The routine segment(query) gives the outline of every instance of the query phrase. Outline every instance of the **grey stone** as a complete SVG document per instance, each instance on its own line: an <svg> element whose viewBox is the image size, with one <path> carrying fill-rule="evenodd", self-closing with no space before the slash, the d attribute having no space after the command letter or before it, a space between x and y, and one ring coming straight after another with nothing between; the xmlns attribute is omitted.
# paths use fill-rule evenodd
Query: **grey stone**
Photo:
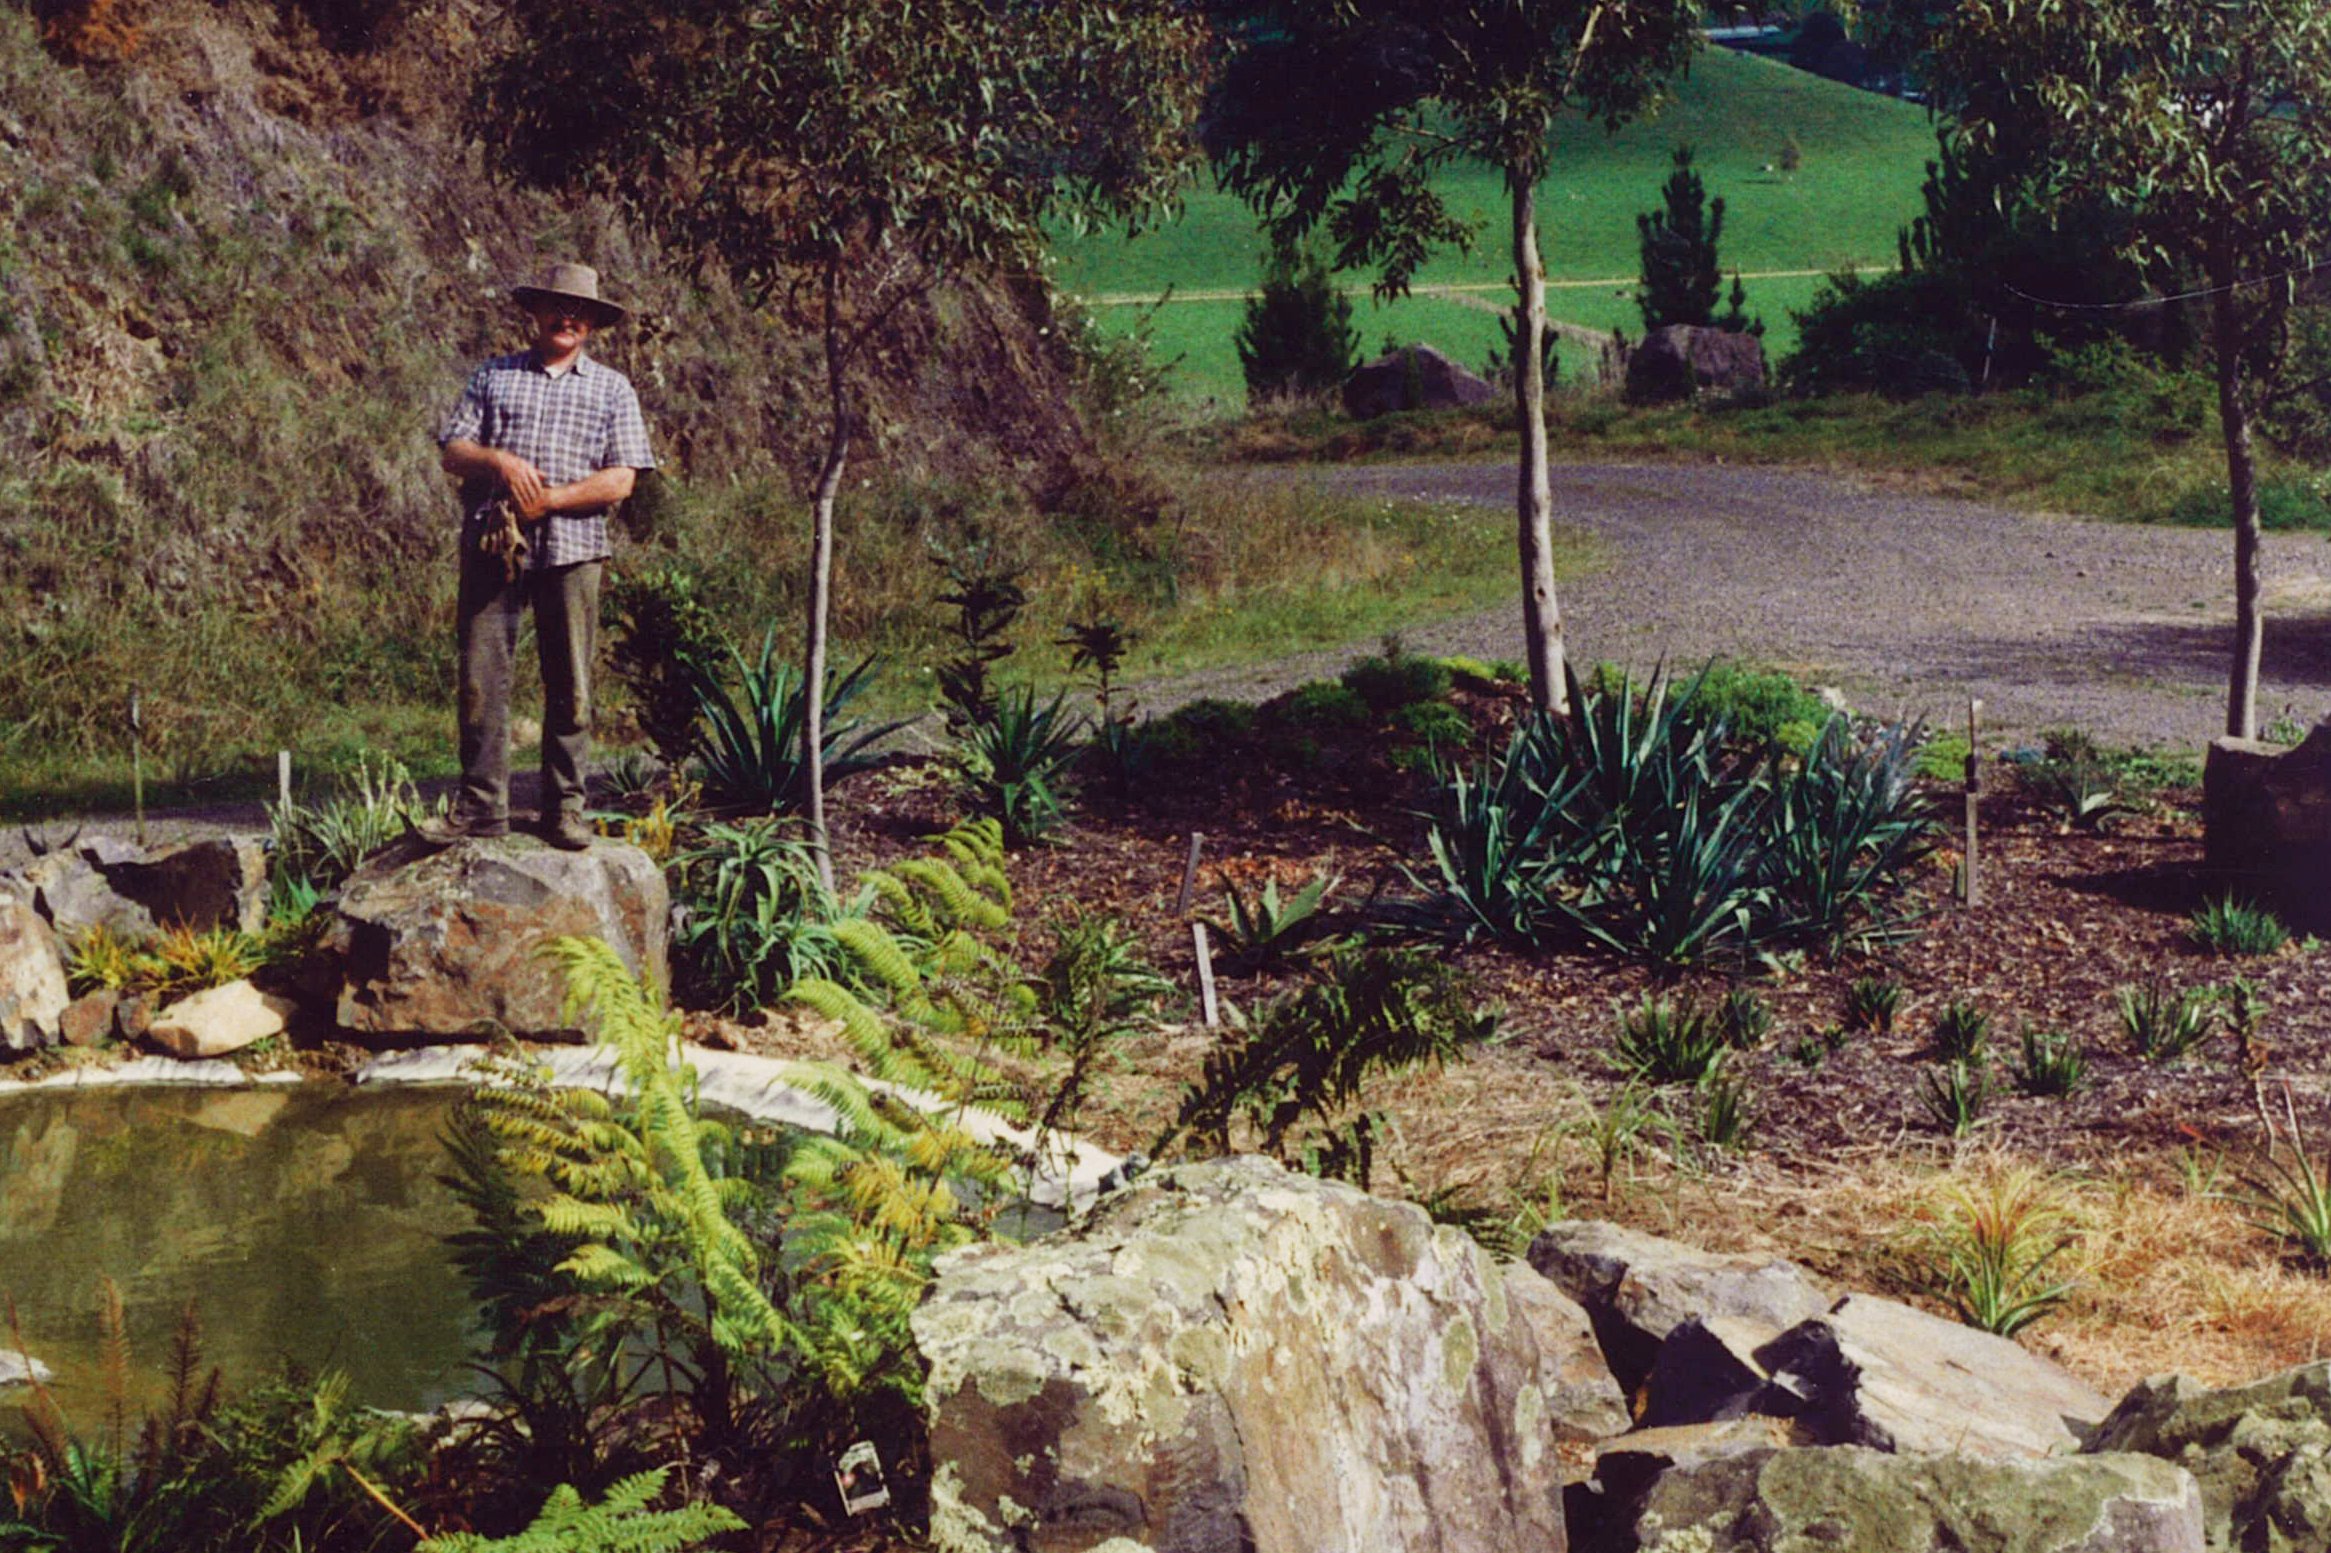
<svg viewBox="0 0 2331 1553"><path fill-rule="evenodd" d="M1490 383L1427 344L1397 349L1355 369L1341 389L1345 413L1358 421L1403 411L1461 408L1488 402L1497 392Z"/></svg>
<svg viewBox="0 0 2331 1553"><path fill-rule="evenodd" d="M2092 1450L2138 1452L2173 1462L2192 1473L2201 1487L2209 1547L2247 1553L2322 1553L2331 1548L2331 1362L2317 1362L2247 1385L2213 1390L2183 1377L2155 1377L2136 1385L2090 1438Z"/></svg>
<svg viewBox="0 0 2331 1553"><path fill-rule="evenodd" d="M58 938L33 908L14 898L0 898L0 1055L25 1052L54 1043L60 1037L62 1017L71 1000Z"/></svg>
<svg viewBox="0 0 2331 1553"><path fill-rule="evenodd" d="M1026 1246L984 1245L946 1256L911 1326L928 1370L926 1393L934 1464L932 1541L956 1553L1010 1549L1286 1553L1367 1548L1373 1553L1562 1550L1561 1475L1547 1408L1563 1361L1511 1291L1531 1273L1501 1267L1458 1230L1433 1226L1421 1211L1244 1157L1145 1176L1060 1233Z"/></svg>
<svg viewBox="0 0 2331 1553"><path fill-rule="evenodd" d="M149 849L119 837L99 834L33 860L21 872L39 911L59 933L70 937L101 925L131 940L147 937L164 927L182 925L201 931L222 927L254 933L264 925L266 882L265 850L255 837L220 837Z"/></svg>
<svg viewBox="0 0 2331 1553"><path fill-rule="evenodd" d="M2235 888L2255 894L2271 903L2289 926L2304 932L2331 932L2331 718L2325 718L2295 747L2287 749L2259 742L2220 738L2210 746L2204 768L2205 861L2208 867Z"/></svg>
<svg viewBox="0 0 2331 1553"><path fill-rule="evenodd" d="M661 986L667 979L668 894L661 870L637 847L601 839L579 853L554 850L529 837L512 836L430 849L413 838L391 845L352 875L341 892L325 948L341 965L337 1024L357 1037L402 1045L499 1030L534 1039L579 1037L564 1014L564 985L541 951L560 936L604 939L633 973Z"/></svg>
<svg viewBox="0 0 2331 1553"><path fill-rule="evenodd" d="M1670 325L1651 332L1628 352L1624 394L1630 403L1660 403L1689 398L1702 391L1734 393L1763 387L1766 376L1761 340L1751 334L1706 327Z"/></svg>
<svg viewBox="0 0 2331 1553"><path fill-rule="evenodd" d="M1760 1322L1777 1332L1828 1310L1832 1297L1810 1274L1780 1258L1715 1254L1601 1221L1560 1222L1538 1235L1528 1250L1528 1262L1586 1309L1615 1376L1631 1392L1648 1378L1660 1345L1674 1328L1688 1320L1738 1316Z"/></svg>
<svg viewBox="0 0 2331 1553"><path fill-rule="evenodd" d="M1801 1400L1799 1413L1829 1442L1913 1453L1947 1451L1988 1458L2034 1457L2076 1450L2109 1409L2108 1400L2052 1363L2032 1354L2013 1341L1891 1301L1858 1294L1842 1299L1830 1313L1801 1324L1758 1350L1755 1356L1777 1383Z"/></svg>
<svg viewBox="0 0 2331 1553"><path fill-rule="evenodd" d="M99 988L74 1000L60 1015L59 1032L62 1044L80 1048L100 1047L113 1036L117 1011L122 999L118 990Z"/></svg>
<svg viewBox="0 0 2331 1553"><path fill-rule="evenodd" d="M47 1384L53 1377L53 1372L44 1363L28 1354L12 1350L0 1350L0 1390L36 1383Z"/></svg>
<svg viewBox="0 0 2331 1553"><path fill-rule="evenodd" d="M1750 1451L1674 1467L1651 1484L1636 1515L1633 1533L1644 1553L1869 1553L2201 1553L2204 1547L2201 1492L2187 1472L2151 1457L2121 1454L2001 1462L1954 1455L1892 1455L1854 1447Z"/></svg>

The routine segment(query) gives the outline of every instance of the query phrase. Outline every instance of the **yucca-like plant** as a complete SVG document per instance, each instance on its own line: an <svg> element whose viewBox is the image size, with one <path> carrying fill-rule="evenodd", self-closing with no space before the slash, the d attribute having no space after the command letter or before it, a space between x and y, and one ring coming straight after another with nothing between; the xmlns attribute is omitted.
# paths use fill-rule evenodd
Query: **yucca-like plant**
<svg viewBox="0 0 2331 1553"><path fill-rule="evenodd" d="M1041 837L1059 823L1064 813L1062 784L1075 759L1085 719L1065 709L1065 691L1040 705L1033 685L1002 690L984 718L967 723L958 734L960 749L957 759L961 777L981 813L1000 820L1007 845L1020 846Z"/></svg>
<svg viewBox="0 0 2331 1553"><path fill-rule="evenodd" d="M2216 1027L2210 990L2200 988L2176 989L2159 980L2116 987L2115 998L2120 1023L2135 1052L2146 1061L2159 1064L2179 1061L2207 1040Z"/></svg>
<svg viewBox="0 0 2331 1553"><path fill-rule="evenodd" d="M368 756L360 754L354 775L341 782L331 796L315 803L268 804L271 883L276 887L298 879L323 892L337 887L375 850L398 838L416 823L444 812L448 800L425 800L402 763L385 757L376 769Z"/></svg>
<svg viewBox="0 0 2331 1553"><path fill-rule="evenodd" d="M704 998L738 1013L772 1004L801 977L831 973L839 959L838 925L858 911L856 904L839 901L822 885L810 847L780 832L776 821L706 824L698 846L674 858L672 865L681 909L673 940L685 977Z"/></svg>
<svg viewBox="0 0 2331 1553"><path fill-rule="evenodd" d="M2228 895L2211 901L2195 911L2188 923L2188 933L2198 947L2224 957L2249 957L2271 954L2288 942L2289 932L2273 912L2257 904Z"/></svg>
<svg viewBox="0 0 2331 1553"><path fill-rule="evenodd" d="M697 752L705 795L712 805L730 813L775 814L797 813L807 802L807 766L803 758L807 705L805 676L792 665L777 659L777 632L773 626L765 634L756 659L748 661L731 643L727 652L738 678L738 698L733 698L713 667L692 658L686 666L701 715ZM824 778L830 786L871 767L876 761L869 747L904 724L896 721L868 728L843 712L863 694L875 660L867 657L846 672L828 668L822 736Z"/></svg>
<svg viewBox="0 0 2331 1553"><path fill-rule="evenodd" d="M1647 994L1635 1008L1619 1012L1613 1040L1613 1054L1627 1072L1650 1084L1700 1084L1709 1078L1721 1061L1728 1044L1724 1030L1714 1017L1691 1003Z"/></svg>
<svg viewBox="0 0 2331 1553"><path fill-rule="evenodd" d="M1756 1119L1748 1101L1748 1084L1720 1057L1696 1088L1698 1140L1712 1148L1727 1151L1745 1146Z"/></svg>
<svg viewBox="0 0 2331 1553"><path fill-rule="evenodd" d="M2026 1027L2021 1036L2022 1060L2016 1077L2026 1093L2036 1096L2064 1096L2075 1092L2086 1077L2088 1062L2086 1051L2077 1038L2066 1031Z"/></svg>
<svg viewBox="0 0 2331 1553"><path fill-rule="evenodd" d="M1968 1137L1980 1126L1993 1091L1986 1064L1962 1060L1941 1064L1927 1072L1920 1092L1927 1112L1953 1138Z"/></svg>
<svg viewBox="0 0 2331 1553"><path fill-rule="evenodd" d="M1934 1051L1943 1062L1977 1063L1985 1058L1989 1046L1990 1016L1970 1002L1959 1000L1948 1004L1937 1016L1934 1029Z"/></svg>
<svg viewBox="0 0 2331 1553"><path fill-rule="evenodd" d="M1890 978L1866 975L1855 978L1846 992L1844 1025L1848 1029L1880 1034L1891 1033L1904 994L1901 985Z"/></svg>
<svg viewBox="0 0 2331 1553"><path fill-rule="evenodd" d="M2287 1083L2282 1095L2288 1158L2277 1152L2282 1142L2261 1105L2262 1120L2268 1121L2268 1137L2260 1158L2244 1177L2245 1192L2238 1200L2253 1223L2319 1270L2331 1266L2331 1172L2309 1155Z"/></svg>
<svg viewBox="0 0 2331 1553"><path fill-rule="evenodd" d="M1281 967L1310 941L1320 929L1323 904L1341 881L1335 877L1321 875L1313 877L1290 897L1282 899L1276 877L1266 879L1261 890L1250 896L1231 886L1225 889L1226 917L1214 924L1225 945L1219 966L1229 974L1245 974Z"/></svg>
<svg viewBox="0 0 2331 1553"><path fill-rule="evenodd" d="M1727 989L1715 1010L1716 1022L1728 1044L1739 1050L1754 1050L1761 1047L1769 1037L1774 1022L1770 1006L1754 988L1736 985Z"/></svg>

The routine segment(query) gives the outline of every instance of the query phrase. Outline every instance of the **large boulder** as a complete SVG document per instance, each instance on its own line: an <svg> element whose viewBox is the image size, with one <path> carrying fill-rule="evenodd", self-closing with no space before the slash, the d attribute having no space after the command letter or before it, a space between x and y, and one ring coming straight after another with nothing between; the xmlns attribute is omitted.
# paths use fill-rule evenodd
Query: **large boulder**
<svg viewBox="0 0 2331 1553"><path fill-rule="evenodd" d="M1633 1540L1646 1553L1797 1553L1830 1548L1842 1553L1935 1553L1939 1550L1990 1553L2204 1553L2202 1499L2194 1480L2178 1467L2141 1455L2100 1455L2003 1462L1948 1455L1893 1455L1852 1447L1750 1451L1677 1466L1652 1483L1636 1515Z"/></svg>
<svg viewBox="0 0 2331 1553"><path fill-rule="evenodd" d="M2325 718L2295 747L2287 750L2261 742L2222 738L2210 745L2204 768L2205 859L2209 868L2234 886L2269 899L2290 926L2306 932L2331 932L2331 718Z"/></svg>
<svg viewBox="0 0 2331 1553"><path fill-rule="evenodd" d="M1427 344L1397 349L1355 369L1342 387L1344 411L1356 421L1403 411L1462 408L1488 402L1497 393L1491 384Z"/></svg>
<svg viewBox="0 0 2331 1553"><path fill-rule="evenodd" d="M1629 403L1660 403L1689 398L1701 391L1734 393L1761 388L1767 379L1761 339L1744 332L1671 324L1651 332L1628 352L1624 393Z"/></svg>
<svg viewBox="0 0 2331 1553"><path fill-rule="evenodd" d="M555 850L530 837L510 836L431 849L410 836L373 856L343 886L325 948L342 967L336 1022L347 1032L389 1045L504 1032L524 1038L577 1037L564 1015L565 987L540 951L556 937L597 937L609 944L632 972L659 986L667 981L668 890L659 867L637 847L601 839L579 853Z"/></svg>
<svg viewBox="0 0 2331 1553"><path fill-rule="evenodd" d="M1549 1414L1578 1339L1576 1326L1546 1332L1533 1316L1548 1307L1527 1267L1502 1267L1458 1230L1434 1226L1421 1211L1246 1157L1146 1176L1061 1233L1026 1246L983 1245L945 1257L912 1329L925 1361L933 1459L933 1542L941 1549L1212 1553L1348 1550L1510 1553L1564 1549L1560 1468Z"/></svg>
<svg viewBox="0 0 2331 1553"><path fill-rule="evenodd" d="M1891 1301L1856 1294L1755 1351L1757 1360L1787 1394L1803 1399L1799 1413L1828 1441L1910 1453L1947 1451L2001 1460L2075 1451L2110 1409L2110 1401L2059 1368L2010 1340Z"/></svg>
<svg viewBox="0 0 2331 1553"><path fill-rule="evenodd" d="M1649 1377L1661 1346L1676 1328L1694 1319L1731 1318L1748 1321L1758 1343L1831 1308L1832 1295L1804 1270L1780 1258L1716 1254L1602 1221L1564 1221L1538 1234L1526 1253L1529 1264L1587 1310L1614 1374L1631 1393Z"/></svg>
<svg viewBox="0 0 2331 1553"><path fill-rule="evenodd" d="M61 1035L62 1017L71 1000L65 968L56 935L31 906L9 894L0 891L0 1057L54 1044Z"/></svg>
<svg viewBox="0 0 2331 1553"><path fill-rule="evenodd" d="M132 940L147 937L164 927L182 925L202 932L220 927L255 933L264 926L267 878L264 847L256 837L225 836L149 848L119 836L98 835L36 858L21 871L22 885L43 917L66 938L100 925Z"/></svg>
<svg viewBox="0 0 2331 1553"><path fill-rule="evenodd" d="M2138 1452L2173 1462L2196 1477L2203 1498L2206 1534L2210 1548L2268 1553L2320 1553L2331 1548L2331 1364L2319 1361L2249 1385L2214 1390L2182 1377L2155 1377L2137 1385L2091 1437L2092 1450Z"/></svg>

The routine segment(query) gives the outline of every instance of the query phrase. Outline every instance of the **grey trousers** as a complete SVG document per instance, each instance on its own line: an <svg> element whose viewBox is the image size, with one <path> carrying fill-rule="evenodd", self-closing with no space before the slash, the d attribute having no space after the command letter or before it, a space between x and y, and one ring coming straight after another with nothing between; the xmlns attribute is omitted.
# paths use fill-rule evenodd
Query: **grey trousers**
<svg viewBox="0 0 2331 1553"><path fill-rule="evenodd" d="M591 678L603 562L533 569L511 583L500 559L466 548L458 595L460 784L454 813L465 820L500 821L508 819L510 682L523 610L533 608L544 692L544 723L541 751L543 819L579 814L584 801L584 774L589 745Z"/></svg>

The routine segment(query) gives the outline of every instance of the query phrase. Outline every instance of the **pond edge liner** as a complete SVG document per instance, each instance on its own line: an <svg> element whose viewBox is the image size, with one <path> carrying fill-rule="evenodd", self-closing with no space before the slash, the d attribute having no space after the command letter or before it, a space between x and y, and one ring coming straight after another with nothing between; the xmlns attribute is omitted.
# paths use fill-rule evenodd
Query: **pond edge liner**
<svg viewBox="0 0 2331 1553"><path fill-rule="evenodd" d="M226 1060L140 1056L115 1065L79 1067L33 1080L0 1080L0 1095L128 1086L231 1088L273 1086L311 1082L365 1086L467 1085L477 1082L477 1065L492 1049L482 1045L444 1045L397 1051L373 1058L348 1079L309 1080L293 1071L252 1074ZM964 1108L926 1091L865 1078L867 1088L886 1092L925 1114L946 1114L976 1141L1008 1148L1020 1159L1035 1161L1027 1184L1028 1198L1040 1206L1072 1213L1090 1205L1106 1188L1126 1179L1124 1160L1070 1134L1054 1133L1038 1148L1036 1134L980 1108ZM837 1115L823 1100L785 1077L792 1060L690 1045L682 1047L682 1059L696 1068L699 1100L757 1122L831 1134ZM610 1047L555 1046L529 1053L557 1086L614 1094L621 1089L620 1067Z"/></svg>

